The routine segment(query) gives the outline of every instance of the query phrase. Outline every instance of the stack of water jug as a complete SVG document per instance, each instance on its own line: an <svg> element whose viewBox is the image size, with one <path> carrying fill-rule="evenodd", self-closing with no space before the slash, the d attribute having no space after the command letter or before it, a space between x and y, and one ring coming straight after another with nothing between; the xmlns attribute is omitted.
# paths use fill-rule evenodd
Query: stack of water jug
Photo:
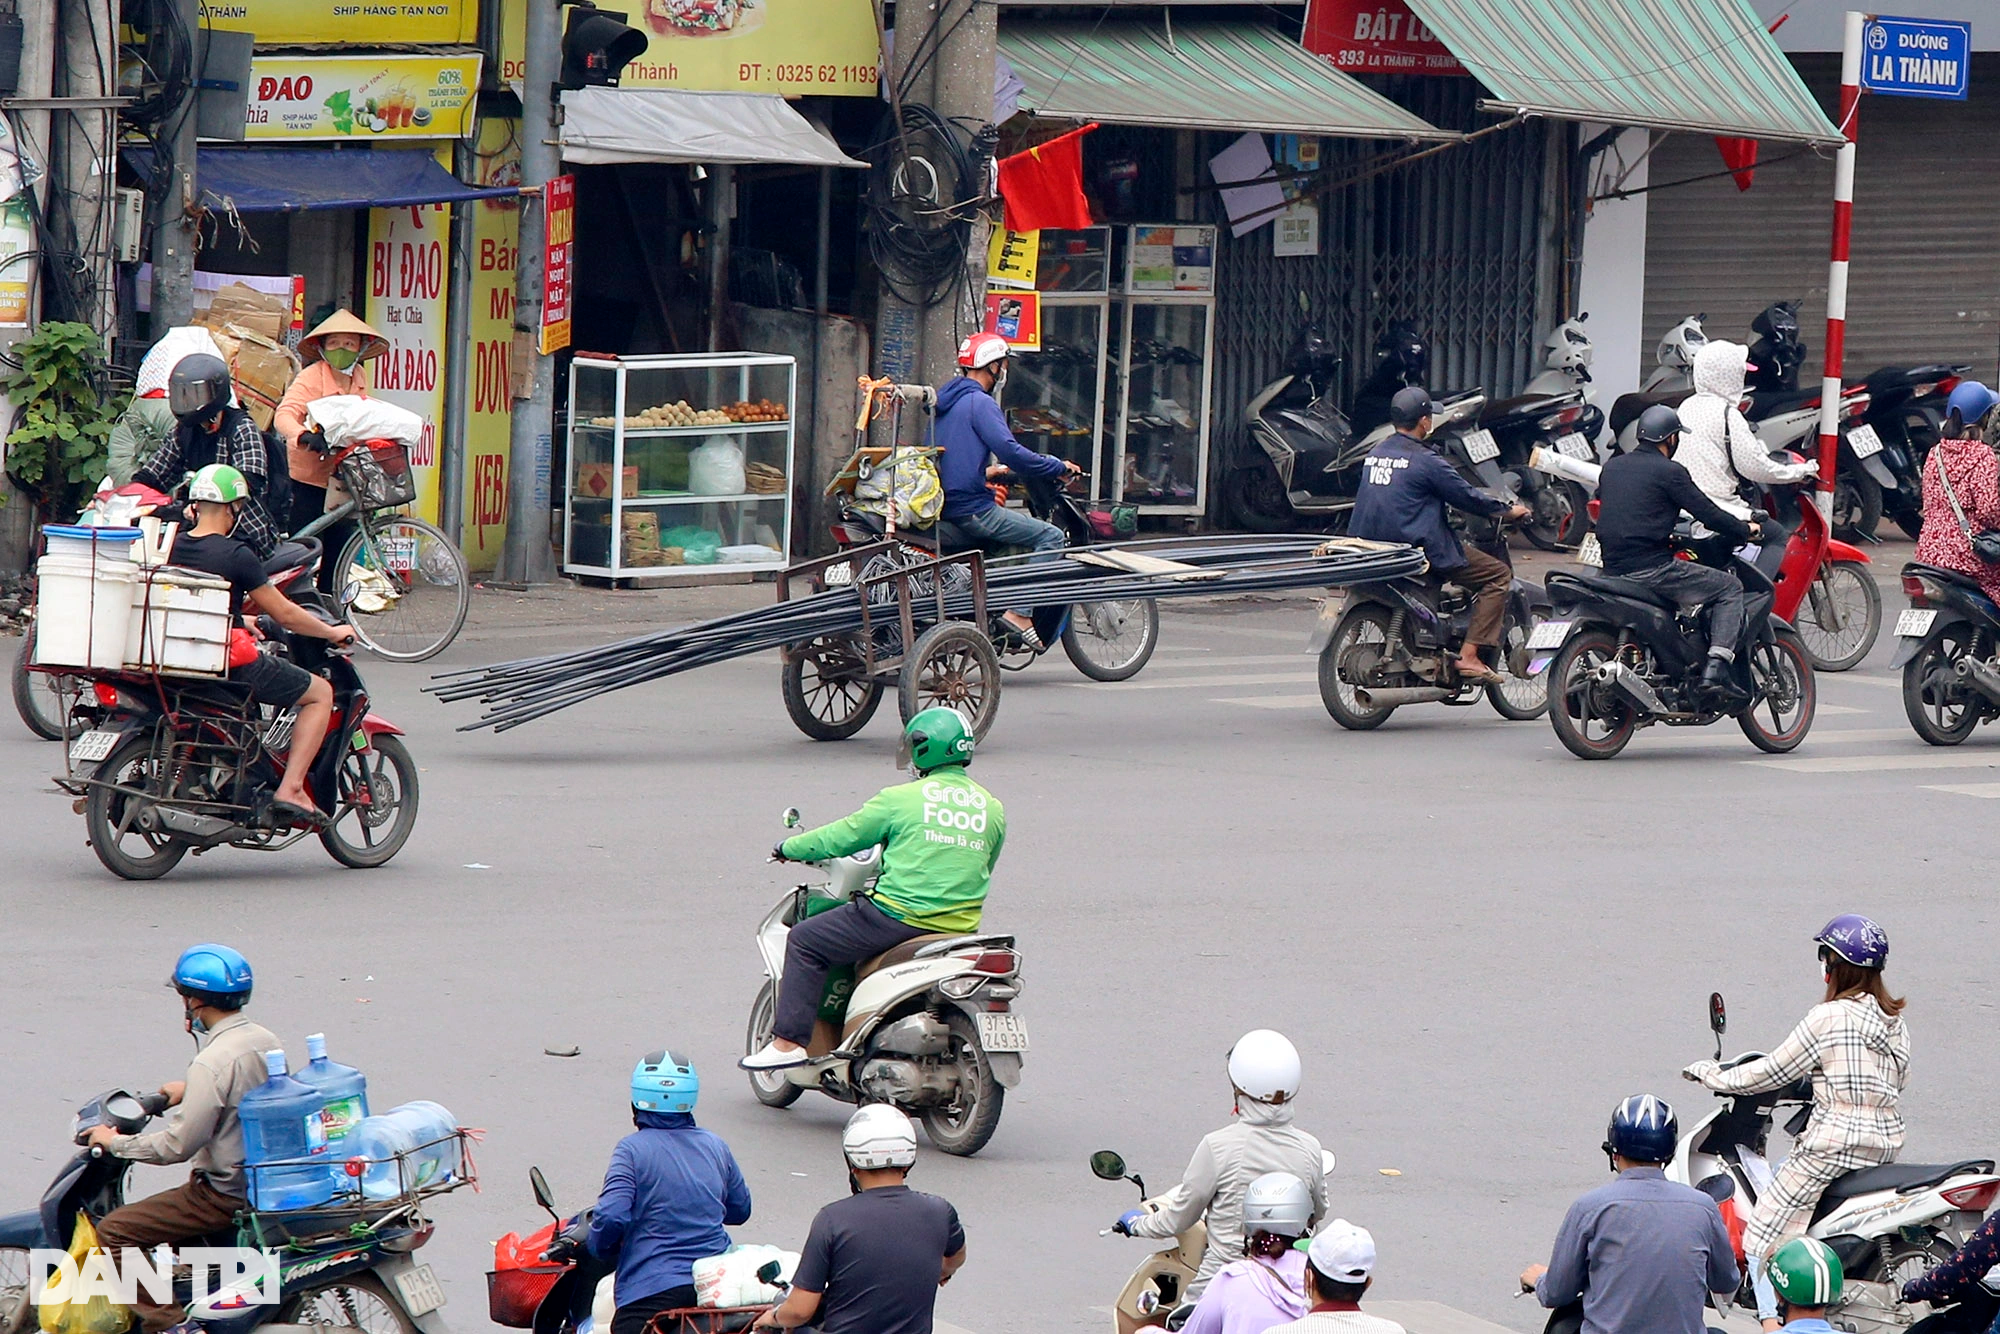
<svg viewBox="0 0 2000 1334"><path fill-rule="evenodd" d="M365 1200L387 1200L423 1187L447 1183L462 1172L456 1121L444 1107L428 1101L410 1102L380 1115L369 1115L365 1077L359 1070L328 1060L324 1034L307 1037L308 1064L290 1075L282 1049L265 1053L268 1081L244 1095L237 1110L244 1135L252 1208L264 1211L306 1210L329 1204L338 1196L359 1196Z"/></svg>

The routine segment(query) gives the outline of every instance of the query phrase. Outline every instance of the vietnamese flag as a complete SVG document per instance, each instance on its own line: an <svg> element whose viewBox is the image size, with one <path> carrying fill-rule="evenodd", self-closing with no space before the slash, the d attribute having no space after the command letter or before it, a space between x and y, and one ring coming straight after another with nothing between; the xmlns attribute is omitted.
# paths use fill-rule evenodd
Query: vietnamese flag
<svg viewBox="0 0 2000 1334"><path fill-rule="evenodd" d="M1098 127L1093 123L1017 154L1001 159L997 164L999 189L1003 198L1005 227L1021 233L1039 229L1078 230L1092 226L1090 209L1082 188L1081 137Z"/></svg>
<svg viewBox="0 0 2000 1334"><path fill-rule="evenodd" d="M1754 171L1758 158L1758 141L1751 138L1718 137L1715 141L1726 167L1730 169L1739 191L1748 191L1752 186Z"/></svg>

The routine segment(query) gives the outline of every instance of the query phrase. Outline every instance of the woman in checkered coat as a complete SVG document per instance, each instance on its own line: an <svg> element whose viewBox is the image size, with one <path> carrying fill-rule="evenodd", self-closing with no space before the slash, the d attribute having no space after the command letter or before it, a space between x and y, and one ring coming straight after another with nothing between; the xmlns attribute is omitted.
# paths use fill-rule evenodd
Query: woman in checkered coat
<svg viewBox="0 0 2000 1334"><path fill-rule="evenodd" d="M1881 977L1887 954L1886 934L1869 918L1847 914L1835 918L1816 936L1826 981L1825 1001L1813 1007L1787 1039L1768 1055L1726 1070L1710 1059L1688 1066L1683 1075L1719 1093L1738 1095L1778 1090L1809 1076L1814 1090L1810 1122L1757 1204L1743 1242L1748 1266L1756 1281L1759 1315L1768 1331L1779 1328L1775 1298L1763 1261L1790 1237L1803 1235L1825 1186L1846 1173L1894 1161L1905 1137L1898 1105L1909 1065L1909 1038L1901 1013L1906 1002L1889 994Z"/></svg>

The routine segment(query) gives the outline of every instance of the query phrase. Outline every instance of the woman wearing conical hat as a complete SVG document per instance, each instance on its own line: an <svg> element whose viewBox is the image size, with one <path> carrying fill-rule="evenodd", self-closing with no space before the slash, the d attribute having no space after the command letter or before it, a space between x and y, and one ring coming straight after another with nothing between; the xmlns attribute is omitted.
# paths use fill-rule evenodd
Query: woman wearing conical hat
<svg viewBox="0 0 2000 1334"><path fill-rule="evenodd" d="M293 489L291 531L296 531L325 512L331 465L326 457L298 441L306 426L306 408L313 400L332 395L367 395L364 364L389 352L389 340L349 311L340 308L299 341L298 352L305 365L289 387L275 414L273 427L285 440ZM334 556L345 536L343 524L322 534L328 555L322 566L322 582L329 580Z"/></svg>

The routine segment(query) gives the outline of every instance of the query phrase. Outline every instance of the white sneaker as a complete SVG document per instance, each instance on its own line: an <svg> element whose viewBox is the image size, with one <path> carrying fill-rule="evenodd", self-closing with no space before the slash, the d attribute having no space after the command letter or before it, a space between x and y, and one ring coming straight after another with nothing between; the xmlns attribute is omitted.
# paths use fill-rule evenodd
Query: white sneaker
<svg viewBox="0 0 2000 1334"><path fill-rule="evenodd" d="M810 1063L810 1057L803 1048L783 1050L773 1041L754 1053L739 1060L739 1068L751 1071L774 1071L802 1066Z"/></svg>

